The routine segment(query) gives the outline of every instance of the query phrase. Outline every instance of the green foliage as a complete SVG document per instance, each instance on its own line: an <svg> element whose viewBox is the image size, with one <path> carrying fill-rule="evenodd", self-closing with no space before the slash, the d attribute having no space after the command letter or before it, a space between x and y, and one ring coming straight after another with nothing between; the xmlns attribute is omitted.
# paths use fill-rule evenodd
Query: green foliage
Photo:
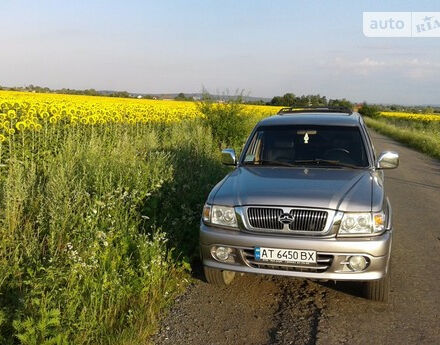
<svg viewBox="0 0 440 345"><path fill-rule="evenodd" d="M187 96L183 93L179 93L174 99L178 101L191 101L193 100L192 97L185 97Z"/></svg>
<svg viewBox="0 0 440 345"><path fill-rule="evenodd" d="M381 133L397 140L435 158L440 159L440 126L438 123L426 124L408 120L390 119L386 119L382 117L375 118L375 119L366 117L365 120L367 125Z"/></svg>
<svg viewBox="0 0 440 345"><path fill-rule="evenodd" d="M63 345L68 344L67 338L65 334L61 329L60 318L60 311L57 309L52 309L48 311L43 306L37 311L40 313L38 320L28 316L25 320L16 320L12 323L16 332L16 336L23 345ZM40 307L40 300L36 300L35 303Z"/></svg>
<svg viewBox="0 0 440 345"><path fill-rule="evenodd" d="M5 324L7 324L7 318L6 313L2 310L0 310L0 343L2 344L6 344L6 339L3 335L4 333L4 329L3 329Z"/></svg>
<svg viewBox="0 0 440 345"><path fill-rule="evenodd" d="M434 112L434 108L429 106L425 108L424 107L423 112L425 114L433 114Z"/></svg>
<svg viewBox="0 0 440 345"><path fill-rule="evenodd" d="M244 134L248 132L253 119L245 113L244 106L241 101L241 96L229 101L215 102L209 95L205 95L204 99L197 103L199 111L205 116L203 120L206 126L210 128L215 141L218 142L220 147L240 147L244 142L245 138Z"/></svg>
<svg viewBox="0 0 440 345"><path fill-rule="evenodd" d="M327 100L325 96L315 95L308 95L296 96L292 93L287 93L282 96L277 96L273 97L269 104L275 106L282 106L299 107L310 106L314 107L323 106L342 107L353 108L353 104L349 101L345 99L333 99Z"/></svg>
<svg viewBox="0 0 440 345"><path fill-rule="evenodd" d="M299 106L297 107L306 106L327 106L327 100L325 96L315 95L308 95L296 96L292 93L287 93L282 96L276 96L271 100L270 105L277 106Z"/></svg>
<svg viewBox="0 0 440 345"><path fill-rule="evenodd" d="M112 92L106 95L106 96L111 97L128 98L130 98L130 94L126 91L114 91L116 92Z"/></svg>
<svg viewBox="0 0 440 345"><path fill-rule="evenodd" d="M146 200L143 213L149 216L149 224L159 226L166 230L172 245L178 249L179 253L189 260L198 258L198 232L201 210L208 194L213 187L227 172L227 168L220 163L220 151L213 140L209 130L201 126L195 126L189 123L184 123L177 127L171 127L164 130L162 145L163 152L173 164L172 178L166 182Z"/></svg>
<svg viewBox="0 0 440 345"><path fill-rule="evenodd" d="M352 103L344 98L342 99L330 99L328 102L328 106L333 107L343 107L351 109L353 109L353 103Z"/></svg>
<svg viewBox="0 0 440 345"><path fill-rule="evenodd" d="M372 118L377 118L379 115L380 117L380 108L374 105L368 105L367 103L363 103L362 107L357 111L363 116L369 117Z"/></svg>
<svg viewBox="0 0 440 345"><path fill-rule="evenodd" d="M194 122L165 126L131 126L121 125L64 127L60 125L52 130L33 133L2 147L2 162L6 163L0 171L0 344L109 344L126 343L128 338L134 344L142 343L156 329L159 314L188 283L188 258L194 257L197 250L197 233L202 205L211 187L225 174L215 142L206 127Z"/></svg>

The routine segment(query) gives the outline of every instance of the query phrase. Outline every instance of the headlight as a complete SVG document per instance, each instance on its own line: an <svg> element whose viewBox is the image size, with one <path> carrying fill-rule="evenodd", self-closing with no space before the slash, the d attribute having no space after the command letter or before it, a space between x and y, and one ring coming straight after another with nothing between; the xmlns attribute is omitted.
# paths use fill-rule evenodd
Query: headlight
<svg viewBox="0 0 440 345"><path fill-rule="evenodd" d="M385 215L382 211L377 213L345 213L342 219L341 224L339 230L339 235L351 235L362 234L360 235L378 233L382 232L385 228Z"/></svg>
<svg viewBox="0 0 440 345"><path fill-rule="evenodd" d="M212 224L225 226L232 227L238 227L234 208L232 207L214 205L210 206L205 204L203 212L203 221Z"/></svg>

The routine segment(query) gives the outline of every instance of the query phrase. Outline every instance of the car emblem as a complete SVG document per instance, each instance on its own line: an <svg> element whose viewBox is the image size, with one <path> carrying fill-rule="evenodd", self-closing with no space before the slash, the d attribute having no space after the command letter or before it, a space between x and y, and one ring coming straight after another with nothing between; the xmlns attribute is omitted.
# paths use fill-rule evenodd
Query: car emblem
<svg viewBox="0 0 440 345"><path fill-rule="evenodd" d="M294 220L294 218L291 214L287 213L282 213L278 218L279 222L281 222L283 224L291 224Z"/></svg>

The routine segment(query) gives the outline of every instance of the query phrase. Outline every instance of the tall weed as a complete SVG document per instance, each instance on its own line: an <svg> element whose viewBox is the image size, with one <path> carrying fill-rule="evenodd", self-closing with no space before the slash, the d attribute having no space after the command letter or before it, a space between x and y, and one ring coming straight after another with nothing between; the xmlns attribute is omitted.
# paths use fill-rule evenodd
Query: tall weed
<svg viewBox="0 0 440 345"><path fill-rule="evenodd" d="M255 119L247 113L244 106L241 102L241 98L239 96L237 99L226 102L215 102L215 100L208 95L201 101L197 103L198 109L204 116L203 121L207 127L211 129L214 140L218 143L219 148L230 147L238 148L243 144L247 134Z"/></svg>
<svg viewBox="0 0 440 345"><path fill-rule="evenodd" d="M197 229L202 205L211 187L226 172L219 162L219 156L209 130L199 124L191 122L169 126L80 126L60 131L44 132L17 143L11 143L11 148L3 158L5 164L0 172L0 338L2 344L94 344L141 343L157 326L159 312L187 285L189 266L186 259L193 257L197 244Z"/></svg>

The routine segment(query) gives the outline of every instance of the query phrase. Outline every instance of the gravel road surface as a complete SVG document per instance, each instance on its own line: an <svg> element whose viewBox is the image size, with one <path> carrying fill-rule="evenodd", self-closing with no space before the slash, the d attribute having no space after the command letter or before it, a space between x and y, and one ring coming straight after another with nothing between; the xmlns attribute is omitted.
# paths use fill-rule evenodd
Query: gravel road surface
<svg viewBox="0 0 440 345"><path fill-rule="evenodd" d="M440 163L379 134L372 133L377 152L388 149L400 152L401 162L399 169L386 171L386 187L394 210L394 232L392 262L391 300L387 305L363 299L357 286L351 283L320 283L306 280L277 277L246 275L238 277L228 288L217 288L203 282L201 273L195 275L199 278L176 302L163 322L160 331L152 341L157 344L191 344L200 345L211 344L246 345L261 344L440 344Z"/></svg>

